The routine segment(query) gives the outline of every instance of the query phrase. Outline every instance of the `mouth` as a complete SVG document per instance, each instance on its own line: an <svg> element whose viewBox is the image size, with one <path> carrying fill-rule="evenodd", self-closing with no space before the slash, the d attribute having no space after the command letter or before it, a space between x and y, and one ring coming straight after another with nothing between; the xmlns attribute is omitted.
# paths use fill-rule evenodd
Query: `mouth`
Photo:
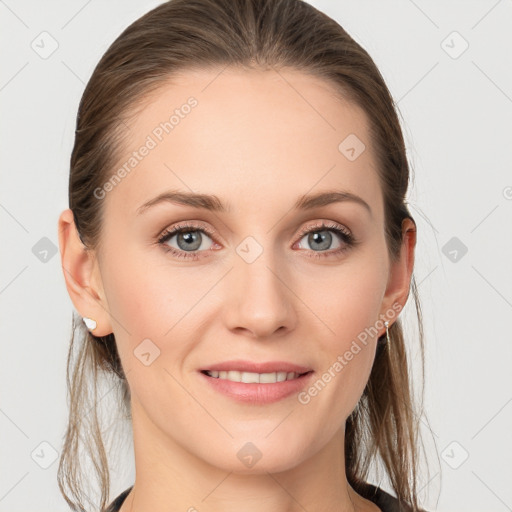
<svg viewBox="0 0 512 512"><path fill-rule="evenodd" d="M236 401L260 405L273 403L291 396L301 391L310 381L315 371L310 368L282 361L259 363L237 360L239 361L228 361L214 365L208 368L202 369L198 372L204 381L211 389Z"/></svg>
<svg viewBox="0 0 512 512"><path fill-rule="evenodd" d="M249 384L253 383L262 384L270 384L298 379L312 372L312 370L300 373L298 372L290 372L282 371L266 373L245 372L234 370L225 371L211 370L202 370L202 373L210 377L217 379L227 380L232 382L245 383Z"/></svg>

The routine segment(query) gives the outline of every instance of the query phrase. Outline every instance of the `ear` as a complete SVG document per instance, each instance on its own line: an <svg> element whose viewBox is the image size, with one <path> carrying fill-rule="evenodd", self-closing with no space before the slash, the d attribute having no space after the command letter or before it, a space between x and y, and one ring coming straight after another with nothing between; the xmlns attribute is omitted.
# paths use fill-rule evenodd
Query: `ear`
<svg viewBox="0 0 512 512"><path fill-rule="evenodd" d="M58 223L58 234L62 268L68 293L78 313L83 317L87 317L96 321L97 327L91 332L96 336L106 336L112 332L108 305L104 292L96 254L91 250L86 249L78 235L72 211L68 209L61 213Z"/></svg>
<svg viewBox="0 0 512 512"><path fill-rule="evenodd" d="M398 261L391 263L390 273L387 286L382 305L380 318L384 319L390 316L385 313L391 309L395 311L397 316L407 302L414 265L414 254L416 243L416 225L412 219L406 218L402 221L402 244L400 252L400 258ZM394 321L390 320L390 326ZM385 330L380 335L385 334Z"/></svg>

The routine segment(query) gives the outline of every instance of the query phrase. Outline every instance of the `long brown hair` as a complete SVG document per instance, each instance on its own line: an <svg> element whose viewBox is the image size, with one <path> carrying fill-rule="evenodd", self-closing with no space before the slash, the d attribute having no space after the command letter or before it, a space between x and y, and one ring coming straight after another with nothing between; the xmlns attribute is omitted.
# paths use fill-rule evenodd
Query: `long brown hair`
<svg viewBox="0 0 512 512"><path fill-rule="evenodd" d="M109 179L119 158L126 120L135 112L140 100L160 86L175 73L194 68L280 69L290 67L332 83L341 96L363 109L369 120L371 144L377 159L377 169L384 199L386 243L391 260L397 261L402 243L402 219L412 217L405 200L410 178L404 141L394 101L379 71L368 53L335 21L302 0L171 0L158 6L131 24L112 44L98 63L85 89L78 110L75 140L70 162L69 203L80 238L89 251L99 248L103 204L94 193ZM401 322L398 318L390 328L391 347L379 343L370 377L359 403L346 422L345 460L348 483L365 498L370 490L366 483L372 461L380 457L394 492L402 504L418 511L419 423L423 408L424 378L424 345L421 309L414 275L410 286L417 318L421 366L421 409L417 411ZM100 378L109 378L119 393L118 400L126 417L130 418L130 390L119 358L113 333L102 337L91 335L74 314L67 370L69 401L69 419L58 472L58 483L64 497L73 510L84 510L85 486L80 450L81 442L90 459L101 490L100 509L104 509L109 500L110 485L109 466L98 407L101 398L97 383Z"/></svg>

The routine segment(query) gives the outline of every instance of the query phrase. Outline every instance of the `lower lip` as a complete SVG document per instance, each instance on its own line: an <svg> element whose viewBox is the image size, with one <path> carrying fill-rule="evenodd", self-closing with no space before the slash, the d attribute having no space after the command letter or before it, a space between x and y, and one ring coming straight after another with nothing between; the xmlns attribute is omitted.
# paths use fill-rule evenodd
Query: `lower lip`
<svg viewBox="0 0 512 512"><path fill-rule="evenodd" d="M234 382L229 380L211 377L201 372L200 376L206 379L207 383L217 391L231 398L241 402L246 402L256 404L266 404L276 402L301 391L311 379L313 371L308 373L294 379L273 383L248 383Z"/></svg>

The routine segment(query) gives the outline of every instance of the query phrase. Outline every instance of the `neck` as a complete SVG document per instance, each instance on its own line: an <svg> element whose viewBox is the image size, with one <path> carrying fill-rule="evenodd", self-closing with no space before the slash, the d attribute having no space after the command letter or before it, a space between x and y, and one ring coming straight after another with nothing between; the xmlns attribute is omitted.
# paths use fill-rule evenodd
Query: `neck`
<svg viewBox="0 0 512 512"><path fill-rule="evenodd" d="M351 488L346 479L344 457L344 429L338 431L326 445L317 452L290 468L273 472L258 464L249 472L219 468L192 454L159 429L144 413L142 408L136 407L132 402L132 413L136 476L133 488L123 503L120 512L138 512L163 511L211 512L215 511L232 512L260 512L263 504L266 512L331 512L358 512L379 510L375 505L361 497Z"/></svg>

